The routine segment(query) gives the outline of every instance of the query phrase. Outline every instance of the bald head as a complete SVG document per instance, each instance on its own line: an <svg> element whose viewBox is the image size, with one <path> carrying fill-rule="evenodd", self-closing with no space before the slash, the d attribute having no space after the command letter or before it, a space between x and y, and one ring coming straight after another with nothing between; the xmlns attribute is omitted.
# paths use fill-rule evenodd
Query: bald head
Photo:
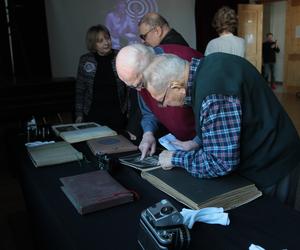
<svg viewBox="0 0 300 250"><path fill-rule="evenodd" d="M153 12L149 12L151 13L148 13L140 20L139 25L139 33L143 43L152 47L158 46L166 35L170 30L171 29L169 26L168 22L162 16L157 13Z"/></svg>
<svg viewBox="0 0 300 250"><path fill-rule="evenodd" d="M142 18L139 23L139 26L143 24L146 24L152 27L159 26L165 26L165 25L169 26L169 25L165 18L158 14L159 13L154 12L150 12L146 14L145 14Z"/></svg>
<svg viewBox="0 0 300 250"><path fill-rule="evenodd" d="M133 44L125 47L120 50L116 58L116 67L119 78L123 81L129 86L134 87L138 87L138 85L141 81L143 72L151 62L155 56L154 50L150 47L140 44Z"/></svg>

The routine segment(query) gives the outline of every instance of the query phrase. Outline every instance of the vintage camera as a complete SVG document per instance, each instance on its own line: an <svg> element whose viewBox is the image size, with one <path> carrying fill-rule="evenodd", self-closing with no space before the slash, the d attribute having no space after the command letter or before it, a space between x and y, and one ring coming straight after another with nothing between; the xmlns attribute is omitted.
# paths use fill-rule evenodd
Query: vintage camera
<svg viewBox="0 0 300 250"><path fill-rule="evenodd" d="M189 245L190 241L190 234L188 229L183 223L183 217L171 203L168 200L164 199L159 202L143 211L142 210L139 226L138 242L141 248L147 250L152 250L183 249L187 249Z"/></svg>

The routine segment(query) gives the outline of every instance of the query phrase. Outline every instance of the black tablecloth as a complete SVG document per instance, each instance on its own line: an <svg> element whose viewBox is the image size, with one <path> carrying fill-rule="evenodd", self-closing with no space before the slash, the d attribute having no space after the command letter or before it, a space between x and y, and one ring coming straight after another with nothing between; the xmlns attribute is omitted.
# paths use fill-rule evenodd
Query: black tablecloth
<svg viewBox="0 0 300 250"><path fill-rule="evenodd" d="M40 249L70 249L95 250L138 249L137 234L140 215L143 210L164 198L168 198L180 211L183 206L179 203L163 193L141 178L139 172L131 168L120 165L114 170L113 177L127 188L136 191L141 197L137 200L130 203L85 215L80 215L60 189L61 184L58 178L96 170L96 165L75 162L42 168L35 168L24 151L20 173L21 181L26 203L35 226L36 235ZM230 226L212 225L201 223L196 223L191 231L191 249L248 249L251 244L256 244L268 249L299 249L300 245L299 229L300 225L300 213L280 203L272 198L264 196L254 201L230 211L229 210ZM87 147L79 147L86 151Z"/></svg>

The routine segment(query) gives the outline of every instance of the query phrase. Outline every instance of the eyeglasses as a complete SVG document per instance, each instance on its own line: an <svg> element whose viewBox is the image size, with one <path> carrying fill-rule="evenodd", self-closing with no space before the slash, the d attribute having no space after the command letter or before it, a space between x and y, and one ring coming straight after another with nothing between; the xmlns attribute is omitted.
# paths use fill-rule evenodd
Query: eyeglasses
<svg viewBox="0 0 300 250"><path fill-rule="evenodd" d="M136 86L132 85L128 85L128 87L133 89L140 90L145 87L145 85L143 81L139 82Z"/></svg>
<svg viewBox="0 0 300 250"><path fill-rule="evenodd" d="M166 90L164 95L161 101L157 101L158 108L159 107L164 107L164 105L163 105L165 101L168 91L171 85L169 85Z"/></svg>
<svg viewBox="0 0 300 250"><path fill-rule="evenodd" d="M140 34L139 36L144 42L146 40L147 36L150 32L156 28L157 27L152 27L151 29L144 34Z"/></svg>

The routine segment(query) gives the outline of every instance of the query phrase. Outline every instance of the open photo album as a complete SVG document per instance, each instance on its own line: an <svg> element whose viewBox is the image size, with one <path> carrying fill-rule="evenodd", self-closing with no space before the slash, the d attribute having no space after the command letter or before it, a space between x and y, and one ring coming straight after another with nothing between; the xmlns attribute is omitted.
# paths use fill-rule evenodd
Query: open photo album
<svg viewBox="0 0 300 250"><path fill-rule="evenodd" d="M107 126L102 126L96 123L92 122L87 122L85 123L77 123L67 124L53 125L52 128L54 132L57 136L59 136L64 140L70 143L74 143L102 137L117 135L117 132L113 130Z"/></svg>
<svg viewBox="0 0 300 250"><path fill-rule="evenodd" d="M124 165L127 166L143 171L148 171L154 169L160 168L160 165L158 165L158 155L148 156L141 160L141 153L136 153L134 154L133 154L122 157L119 158L119 162Z"/></svg>

